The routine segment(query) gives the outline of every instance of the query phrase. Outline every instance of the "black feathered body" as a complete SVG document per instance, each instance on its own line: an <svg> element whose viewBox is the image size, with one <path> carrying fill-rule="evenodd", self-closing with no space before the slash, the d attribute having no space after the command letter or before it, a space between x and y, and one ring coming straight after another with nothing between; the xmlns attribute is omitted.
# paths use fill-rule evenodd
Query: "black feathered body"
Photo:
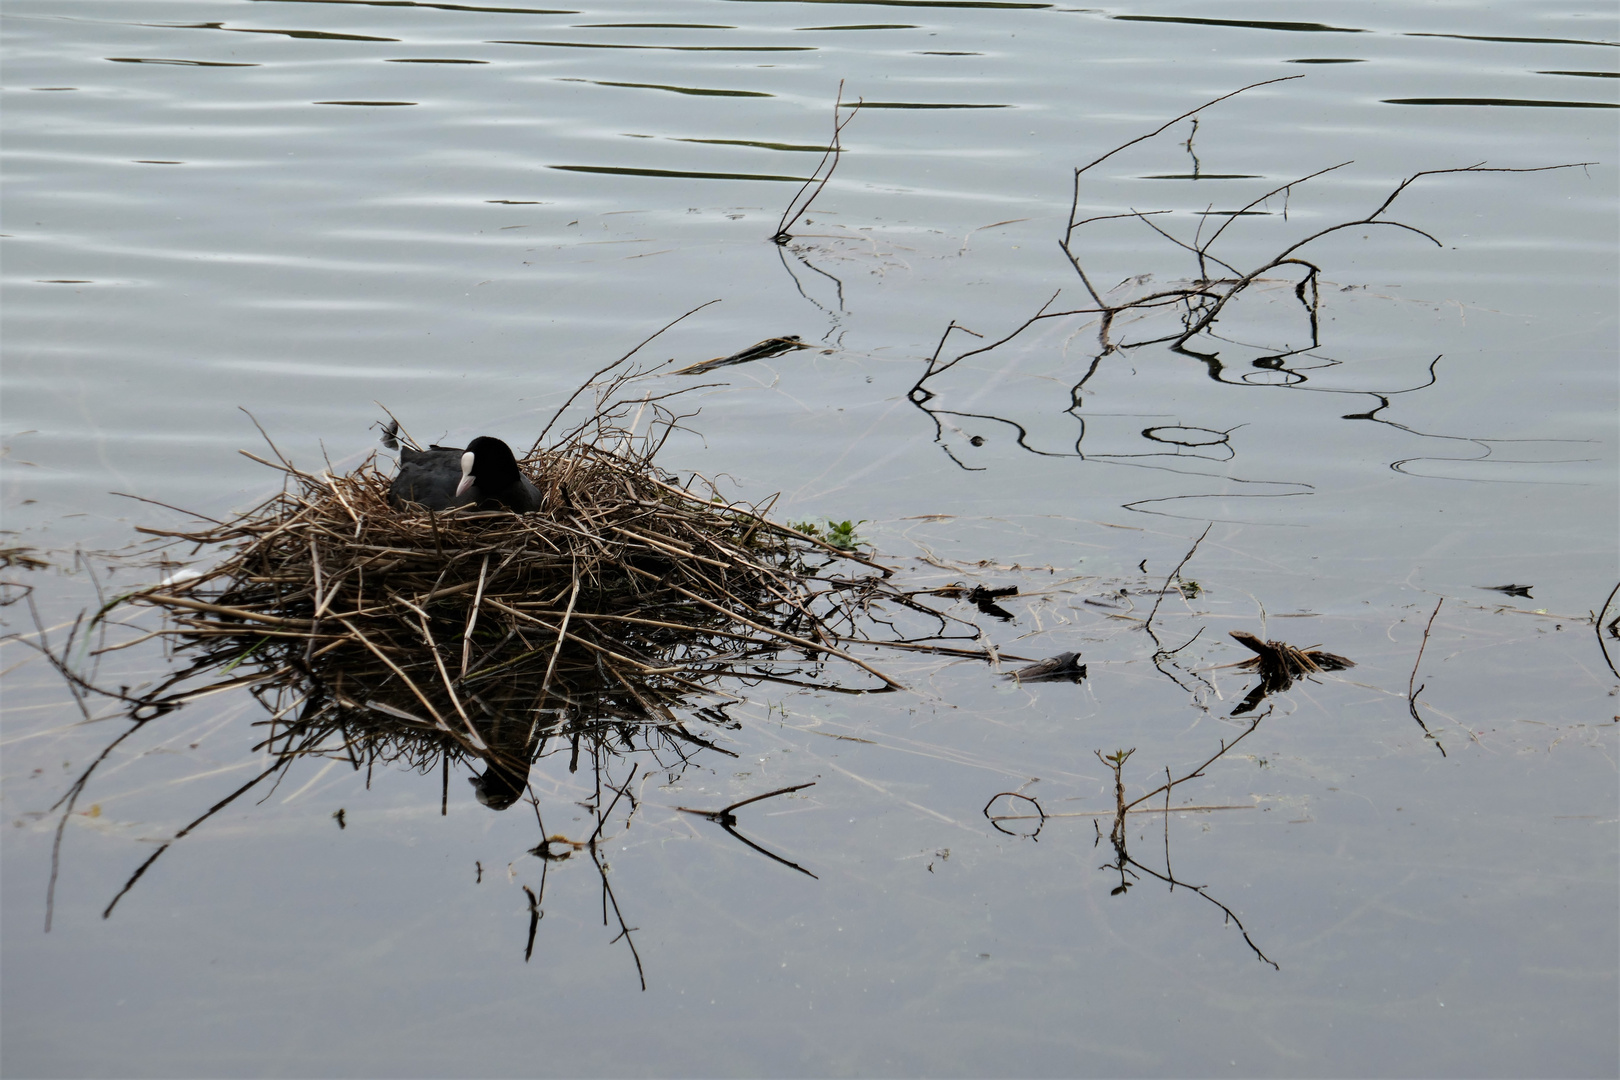
<svg viewBox="0 0 1620 1080"><path fill-rule="evenodd" d="M490 437L478 437L465 449L434 446L424 451L401 445L398 472L390 487L390 503L397 507L415 503L437 511L467 506L489 509L505 508L521 513L539 510L542 500L541 494L532 482L520 472L510 448L503 441ZM463 456L469 452L473 454L470 485L463 487Z"/></svg>

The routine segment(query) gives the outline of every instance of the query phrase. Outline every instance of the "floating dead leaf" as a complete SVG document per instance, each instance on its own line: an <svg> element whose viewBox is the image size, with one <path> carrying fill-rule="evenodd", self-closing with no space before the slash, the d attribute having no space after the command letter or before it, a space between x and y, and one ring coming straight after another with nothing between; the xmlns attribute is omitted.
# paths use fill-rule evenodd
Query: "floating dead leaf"
<svg viewBox="0 0 1620 1080"><path fill-rule="evenodd" d="M729 356L712 359L687 366L672 373L679 375L699 374L715 369L773 357L792 351L813 347L801 341L797 334L780 337L768 338Z"/></svg>
<svg viewBox="0 0 1620 1080"><path fill-rule="evenodd" d="M1087 666L1079 662L1080 652L1065 652L1006 674L1005 678L1012 679L1023 682L1064 681L1079 683L1087 676Z"/></svg>

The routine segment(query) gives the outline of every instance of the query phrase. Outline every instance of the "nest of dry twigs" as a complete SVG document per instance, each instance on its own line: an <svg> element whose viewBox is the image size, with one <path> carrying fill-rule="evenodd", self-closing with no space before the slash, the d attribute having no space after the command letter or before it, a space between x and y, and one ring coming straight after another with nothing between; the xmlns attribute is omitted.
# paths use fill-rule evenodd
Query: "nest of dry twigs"
<svg viewBox="0 0 1620 1080"><path fill-rule="evenodd" d="M887 641L871 633L874 613L896 603L946 627L944 618L889 583L887 568L771 520L759 506L727 501L699 477L684 485L653 463L653 455L680 419L655 404L653 432L637 438L624 428L630 407L599 407L591 420L549 448L532 450L519 464L545 496L542 510L528 514L392 507L375 455L349 475L316 474L258 457L286 476L282 492L230 520L199 530L142 528L144 532L218 558L196 577L171 574L167 582L124 599L165 613L164 635L183 646L192 663L142 698L143 715L154 715L217 688L249 686L271 713L266 747L280 760L317 752L430 767L446 754L485 759L480 795L497 807L517 798L527 769L551 734L588 734L630 748L649 735L709 745L683 727L675 709L704 697L711 706L738 697L718 684L722 676L869 691L900 686L848 648ZM853 688L823 671L830 658L852 666Z"/></svg>

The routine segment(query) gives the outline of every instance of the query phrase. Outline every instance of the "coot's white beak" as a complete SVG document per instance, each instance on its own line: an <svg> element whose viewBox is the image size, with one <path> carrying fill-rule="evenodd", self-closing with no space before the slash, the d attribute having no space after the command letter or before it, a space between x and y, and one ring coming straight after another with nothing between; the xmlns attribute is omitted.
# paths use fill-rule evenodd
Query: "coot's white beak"
<svg viewBox="0 0 1620 1080"><path fill-rule="evenodd" d="M472 471L474 467L474 454L469 450L462 455L461 462L462 477L455 491L455 497L459 498L476 482Z"/></svg>

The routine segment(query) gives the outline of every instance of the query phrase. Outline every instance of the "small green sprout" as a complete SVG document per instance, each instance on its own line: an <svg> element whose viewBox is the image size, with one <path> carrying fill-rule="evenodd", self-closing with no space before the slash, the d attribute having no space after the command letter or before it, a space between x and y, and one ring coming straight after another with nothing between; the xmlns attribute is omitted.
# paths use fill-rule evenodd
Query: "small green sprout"
<svg viewBox="0 0 1620 1080"><path fill-rule="evenodd" d="M859 546L855 531L860 524L864 524L866 520L835 522L828 518L825 529L811 521L789 522L789 527L807 535L821 540L830 546L842 550L853 550Z"/></svg>
<svg viewBox="0 0 1620 1080"><path fill-rule="evenodd" d="M846 520L836 523L829 520L825 536L828 543L834 547L844 550L851 550L856 547L855 530L858 525L865 522L853 522Z"/></svg>

